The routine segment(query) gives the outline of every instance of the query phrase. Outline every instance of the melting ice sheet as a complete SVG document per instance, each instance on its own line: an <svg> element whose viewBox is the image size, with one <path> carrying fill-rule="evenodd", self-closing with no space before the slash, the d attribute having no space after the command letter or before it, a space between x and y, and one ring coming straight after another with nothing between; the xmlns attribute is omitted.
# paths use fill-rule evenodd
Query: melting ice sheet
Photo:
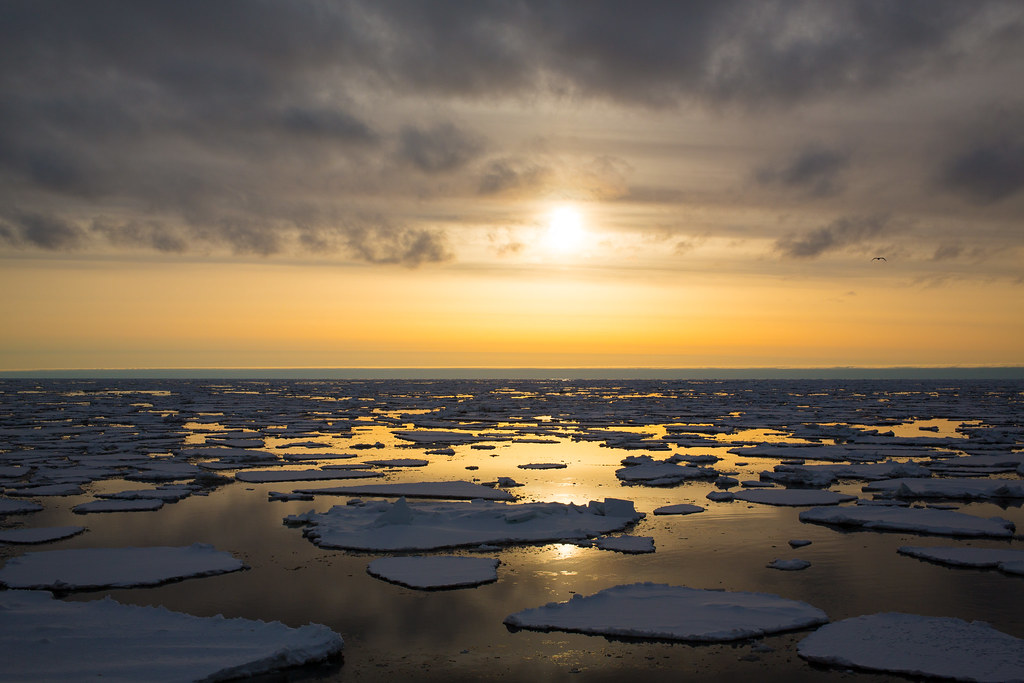
<svg viewBox="0 0 1024 683"><path fill-rule="evenodd" d="M161 683L195 680L223 680L260 674L280 668L324 660L342 651L343 638L325 626L310 624L294 629L278 622L213 617L201 618L156 607L124 605L109 599L86 602L65 602L53 599L48 591L0 591L0 638L6 653L0 678L25 682L91 680Z"/></svg>
<svg viewBox="0 0 1024 683"><path fill-rule="evenodd" d="M507 616L505 622L508 626L538 630L560 630L610 636L665 639L698 642L723 642L761 636L771 633L810 627L829 621L823 611L808 604L765 593L718 591L649 583L639 583L612 587L586 597L577 595L567 602L551 603Z"/></svg>
<svg viewBox="0 0 1024 683"><path fill-rule="evenodd" d="M854 667L878 671L970 681L998 683L1024 680L1024 641L996 630L983 622L968 622L953 618L923 616L898 613L883 613L852 618L826 625L804 639L798 645L798 655L811 661L843 667Z"/></svg>
<svg viewBox="0 0 1024 683"><path fill-rule="evenodd" d="M287 524L306 524L305 535L321 547L369 551L418 551L489 544L535 543L582 539L623 529L643 517L628 500L607 499L603 502L592 501L586 506L555 503L510 504L480 500L463 503L418 503L413 506L400 497L395 503L377 502L332 507L325 513L310 512L285 518Z"/></svg>

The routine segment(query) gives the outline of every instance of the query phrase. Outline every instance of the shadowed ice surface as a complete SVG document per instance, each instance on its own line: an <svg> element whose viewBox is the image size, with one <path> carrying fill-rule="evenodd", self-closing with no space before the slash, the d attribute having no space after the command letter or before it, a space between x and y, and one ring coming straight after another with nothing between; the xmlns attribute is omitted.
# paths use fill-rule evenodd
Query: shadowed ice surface
<svg viewBox="0 0 1024 683"><path fill-rule="evenodd" d="M955 568L898 554L901 545L1023 550L1021 505L1022 389L1020 382L780 381L206 381L125 379L100 381L18 380L0 382L0 527L5 530L84 526L86 532L49 543L0 545L2 561L33 553L80 548L185 547L201 542L231 555L250 569L154 586L71 593L64 600L89 601L109 595L121 603L160 606L189 614L324 624L344 637L344 659L291 671L289 676L342 681L403 677L416 680L613 680L638 673L651 680L719 680L728 676L791 681L849 678L849 672L812 665L798 656L796 646L813 628L724 644L691 644L550 631L512 631L502 623L510 614L636 582L771 594L817 607L833 622L883 611L984 621L1010 636L1024 638L1024 578L994 569ZM576 504L613 499L629 500L644 517L620 533L653 538L655 553L605 551L590 542L496 543L437 552L498 560L498 581L466 590L420 591L378 580L366 572L369 562L395 553L334 550L314 545L303 524L283 524L286 517L328 513L333 506L378 516L393 497L315 492L334 487L332 469L339 478L358 471L383 475L368 481L391 484L459 481L505 485L517 502ZM868 530L799 521L806 506L757 502L800 475L806 484L818 476L793 474L795 465L855 464L888 461L924 466L933 480L1008 482L985 500L915 496L913 486L862 488L882 470L903 478L914 468L834 468L819 489L859 497L839 508L870 502L892 505L893 515L931 506L978 518L1001 518L1016 525L1016 537L993 539ZM146 500L146 490L165 504L157 510L81 514L73 508L93 501ZM416 498L425 486L398 488L413 512L473 503ZM666 471L706 469L673 481L621 474L651 463ZM684 503L705 508L700 514L653 515L655 509ZM706 497L712 491L751 491L747 501L716 502ZM812 563L803 571L777 571L768 563L798 559ZM323 471L319 474L237 476L247 472ZM883 674L857 673L861 681L888 679Z"/></svg>

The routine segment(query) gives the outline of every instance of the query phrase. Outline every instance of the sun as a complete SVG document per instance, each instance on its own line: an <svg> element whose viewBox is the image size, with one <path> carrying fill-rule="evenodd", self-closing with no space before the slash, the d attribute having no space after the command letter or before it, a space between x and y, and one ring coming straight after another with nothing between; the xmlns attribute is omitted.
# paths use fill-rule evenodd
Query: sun
<svg viewBox="0 0 1024 683"><path fill-rule="evenodd" d="M576 250L581 246L585 238L582 215L576 208L569 206L561 206L552 210L548 217L548 226L544 238L544 245L549 250L557 252L567 252Z"/></svg>

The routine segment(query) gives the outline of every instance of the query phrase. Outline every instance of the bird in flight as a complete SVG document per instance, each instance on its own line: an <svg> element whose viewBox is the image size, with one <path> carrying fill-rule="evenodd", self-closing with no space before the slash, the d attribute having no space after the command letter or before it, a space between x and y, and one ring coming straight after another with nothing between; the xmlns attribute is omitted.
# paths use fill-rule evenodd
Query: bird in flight
<svg viewBox="0 0 1024 683"><path fill-rule="evenodd" d="M878 256L880 257L875 257L871 260L874 261L886 261L888 260L884 257Z"/></svg>

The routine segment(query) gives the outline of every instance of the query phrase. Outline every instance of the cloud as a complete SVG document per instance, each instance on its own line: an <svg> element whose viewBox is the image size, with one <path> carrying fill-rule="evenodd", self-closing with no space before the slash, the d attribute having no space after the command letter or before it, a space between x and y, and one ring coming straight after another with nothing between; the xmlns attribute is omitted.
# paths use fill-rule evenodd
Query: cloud
<svg viewBox="0 0 1024 683"><path fill-rule="evenodd" d="M429 173L446 173L459 169L478 156L482 149L484 143L476 136L460 130L450 123L445 121L425 130L411 125L404 127L400 132L398 155L400 159L411 164L422 172Z"/></svg>
<svg viewBox="0 0 1024 683"><path fill-rule="evenodd" d="M414 267L427 263L443 262L451 258L442 232L423 229L411 229L393 226L382 220L363 219L363 224L349 227L345 233L346 246L359 256L364 261L375 264L400 264L409 267Z"/></svg>
<svg viewBox="0 0 1024 683"><path fill-rule="evenodd" d="M494 195L534 190L539 188L551 178L552 170L546 166L529 160L518 158L504 157L489 161L483 169L478 188L478 193L482 195Z"/></svg>
<svg viewBox="0 0 1024 683"><path fill-rule="evenodd" d="M797 191L808 197L823 198L837 195L844 190L842 177L850 164L850 153L821 146L813 145L805 148L789 158L772 165L763 166L755 171L755 178L760 185L781 187Z"/></svg>
<svg viewBox="0 0 1024 683"><path fill-rule="evenodd" d="M980 144L962 151L947 161L940 176L939 184L947 189L954 190L975 204L990 204L1004 200L1024 190L1024 139L1010 139L1004 138Z"/></svg>
<svg viewBox="0 0 1024 683"><path fill-rule="evenodd" d="M788 235L777 240L775 247L784 257L799 258L815 258L825 253L863 242L891 230L892 222L887 215L875 215L871 216L850 216L842 217L825 226L796 235Z"/></svg>
<svg viewBox="0 0 1024 683"><path fill-rule="evenodd" d="M12 216L4 216L2 236L11 244L17 246L26 245L49 250L57 250L78 245L83 240L83 230L72 224L52 216L33 213L18 213Z"/></svg>

